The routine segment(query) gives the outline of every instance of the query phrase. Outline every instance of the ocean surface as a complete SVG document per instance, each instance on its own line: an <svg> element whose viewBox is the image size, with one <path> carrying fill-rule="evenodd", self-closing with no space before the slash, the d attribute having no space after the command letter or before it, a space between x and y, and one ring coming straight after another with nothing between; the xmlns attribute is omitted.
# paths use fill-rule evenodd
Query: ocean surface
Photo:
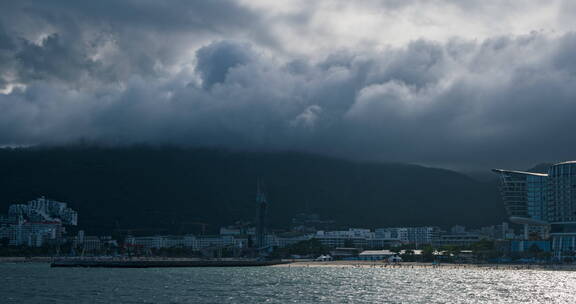
<svg viewBox="0 0 576 304"><path fill-rule="evenodd" d="M576 303L576 272L528 270L429 269L409 269L334 267L280 267L121 269L49 268L48 264L5 264L0 264L0 303L208 303Z"/></svg>

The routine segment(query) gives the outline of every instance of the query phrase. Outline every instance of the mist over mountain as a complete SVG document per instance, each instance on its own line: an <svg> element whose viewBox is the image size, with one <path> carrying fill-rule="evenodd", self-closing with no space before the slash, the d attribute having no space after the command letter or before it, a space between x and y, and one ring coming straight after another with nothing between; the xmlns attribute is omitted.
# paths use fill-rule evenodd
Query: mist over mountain
<svg viewBox="0 0 576 304"><path fill-rule="evenodd" d="M241 152L224 150L165 147L136 146L119 148L73 147L0 149L0 208L4 213L9 204L26 201L42 195L67 202L80 213L79 219L80 227L92 232L107 232L117 229L132 229L146 233L177 233L196 232L198 223L206 223L209 231L238 220L253 220L256 214L255 195L257 177L264 181L269 201L269 226L274 227L286 227L293 216L299 213L316 213L324 218L336 220L339 225L368 227L465 224L472 226L495 224L505 219L504 210L494 184L479 182L462 174L447 170L405 164L356 162L316 155L288 152Z"/></svg>

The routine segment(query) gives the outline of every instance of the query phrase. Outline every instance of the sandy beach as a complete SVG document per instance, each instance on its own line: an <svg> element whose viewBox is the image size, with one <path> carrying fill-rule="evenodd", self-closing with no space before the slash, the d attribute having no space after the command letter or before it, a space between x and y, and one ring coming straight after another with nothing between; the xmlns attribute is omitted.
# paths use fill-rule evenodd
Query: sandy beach
<svg viewBox="0 0 576 304"><path fill-rule="evenodd" d="M444 263L437 264L416 262L388 263L381 261L325 261L321 262L317 261L294 261L287 264L274 265L269 267L337 267L370 268L419 268L442 269L475 269L498 270L551 270L574 271L576 270L576 265L560 265L553 264L549 265L539 264L466 264Z"/></svg>

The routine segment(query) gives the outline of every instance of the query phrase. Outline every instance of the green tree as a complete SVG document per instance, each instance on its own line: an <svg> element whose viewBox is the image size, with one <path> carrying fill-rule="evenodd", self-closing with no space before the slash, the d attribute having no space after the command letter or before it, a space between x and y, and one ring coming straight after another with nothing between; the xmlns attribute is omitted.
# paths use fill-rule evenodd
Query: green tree
<svg viewBox="0 0 576 304"><path fill-rule="evenodd" d="M403 256L402 254L402 259L405 261L414 261L415 259L415 255L414 250L410 249L406 249L404 252Z"/></svg>
<svg viewBox="0 0 576 304"><path fill-rule="evenodd" d="M494 241L486 240L485 239L474 243L470 246L473 251L479 251L494 250Z"/></svg>
<svg viewBox="0 0 576 304"><path fill-rule="evenodd" d="M539 253L543 251L542 250L537 244L532 244L528 249L529 254L534 257L538 256Z"/></svg>
<svg viewBox="0 0 576 304"><path fill-rule="evenodd" d="M434 249L432 246L428 245L422 249L422 258L424 262L430 262L434 261Z"/></svg>
<svg viewBox="0 0 576 304"><path fill-rule="evenodd" d="M287 254L308 255L320 255L328 252L330 250L325 246L317 239L312 239L308 240L302 241L291 245L284 249Z"/></svg>

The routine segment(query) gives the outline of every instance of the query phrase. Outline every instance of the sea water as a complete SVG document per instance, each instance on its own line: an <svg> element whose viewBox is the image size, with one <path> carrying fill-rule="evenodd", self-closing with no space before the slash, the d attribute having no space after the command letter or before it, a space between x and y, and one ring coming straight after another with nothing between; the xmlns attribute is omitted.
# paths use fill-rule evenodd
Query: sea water
<svg viewBox="0 0 576 304"><path fill-rule="evenodd" d="M576 273L564 271L518 270L402 268L307 267L193 268L117 269L83 268L50 268L48 264L22 263L16 264L0 263L0 303L576 303Z"/></svg>

